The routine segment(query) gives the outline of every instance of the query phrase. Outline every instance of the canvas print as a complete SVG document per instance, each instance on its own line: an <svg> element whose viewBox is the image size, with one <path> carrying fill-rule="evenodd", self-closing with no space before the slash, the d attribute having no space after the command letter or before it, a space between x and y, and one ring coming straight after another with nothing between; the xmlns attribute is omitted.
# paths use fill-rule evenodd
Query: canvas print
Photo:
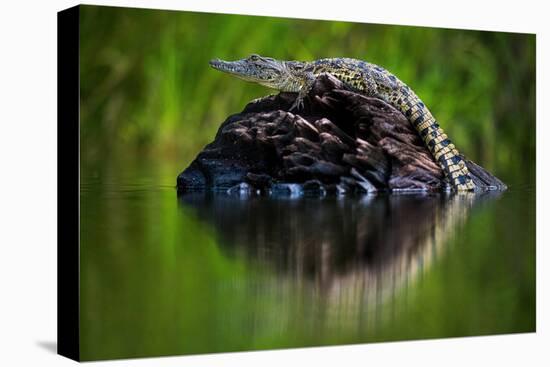
<svg viewBox="0 0 550 367"><path fill-rule="evenodd" d="M241 351L535 332L535 35L498 32L143 9L83 5L60 13L60 123L60 172L74 172L72 184L60 187L60 213L75 225L60 235L60 353L80 361Z"/></svg>

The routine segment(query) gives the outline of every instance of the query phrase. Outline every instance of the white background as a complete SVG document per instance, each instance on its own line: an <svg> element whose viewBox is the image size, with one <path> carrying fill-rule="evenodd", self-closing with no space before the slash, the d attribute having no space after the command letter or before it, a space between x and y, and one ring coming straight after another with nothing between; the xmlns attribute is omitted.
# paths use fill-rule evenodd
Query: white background
<svg viewBox="0 0 550 367"><path fill-rule="evenodd" d="M4 1L0 5L0 280L0 366L64 366L76 363L54 354L56 338L56 39L56 11L78 4L72 1ZM476 1L464 0L448 2L411 0L397 1L299 0L213 1L180 1L98 1L99 4L327 19L537 33L537 251L537 334L531 334L378 344L306 349L117 361L98 363L107 366L250 366L311 365L330 366L367 365L488 366L549 365L548 269L550 265L546 219L548 203L548 172L545 168L548 155L544 141L548 139L549 65L550 36L548 14L543 1Z"/></svg>

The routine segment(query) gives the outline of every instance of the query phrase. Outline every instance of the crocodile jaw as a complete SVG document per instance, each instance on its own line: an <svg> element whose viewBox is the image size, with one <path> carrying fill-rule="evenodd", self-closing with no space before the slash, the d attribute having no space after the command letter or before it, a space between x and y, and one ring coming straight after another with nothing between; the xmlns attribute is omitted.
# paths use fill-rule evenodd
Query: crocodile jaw
<svg viewBox="0 0 550 367"><path fill-rule="evenodd" d="M281 62L269 59L265 59L253 61L249 59L244 59L233 61L227 61L219 59L213 59L208 63L215 69L237 77L243 80L260 84L270 88L279 89L288 76L284 66Z"/></svg>

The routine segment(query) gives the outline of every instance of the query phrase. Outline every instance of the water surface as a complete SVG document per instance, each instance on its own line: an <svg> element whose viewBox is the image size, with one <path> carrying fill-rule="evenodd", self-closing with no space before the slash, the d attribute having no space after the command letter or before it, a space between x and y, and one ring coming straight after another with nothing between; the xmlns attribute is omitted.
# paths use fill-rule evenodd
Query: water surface
<svg viewBox="0 0 550 367"><path fill-rule="evenodd" d="M98 359L232 351L524 332L535 331L535 194L530 188L512 189L501 194L473 195L384 195L347 198L255 198L197 193L177 196L170 172L150 173L119 167L118 171L81 177L81 350L83 359Z"/></svg>

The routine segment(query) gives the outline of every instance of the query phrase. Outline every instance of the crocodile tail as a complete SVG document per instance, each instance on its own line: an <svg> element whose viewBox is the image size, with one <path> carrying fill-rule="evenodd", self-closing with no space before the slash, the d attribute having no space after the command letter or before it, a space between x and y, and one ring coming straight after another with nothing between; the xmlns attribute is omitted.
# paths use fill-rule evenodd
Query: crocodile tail
<svg viewBox="0 0 550 367"><path fill-rule="evenodd" d="M455 146L441 128L431 113L420 99L406 86L403 92L394 97L397 101L392 101L405 115L413 125L443 171L450 182L453 188L459 191L470 191L475 189L475 185L471 177L463 157L459 153Z"/></svg>

